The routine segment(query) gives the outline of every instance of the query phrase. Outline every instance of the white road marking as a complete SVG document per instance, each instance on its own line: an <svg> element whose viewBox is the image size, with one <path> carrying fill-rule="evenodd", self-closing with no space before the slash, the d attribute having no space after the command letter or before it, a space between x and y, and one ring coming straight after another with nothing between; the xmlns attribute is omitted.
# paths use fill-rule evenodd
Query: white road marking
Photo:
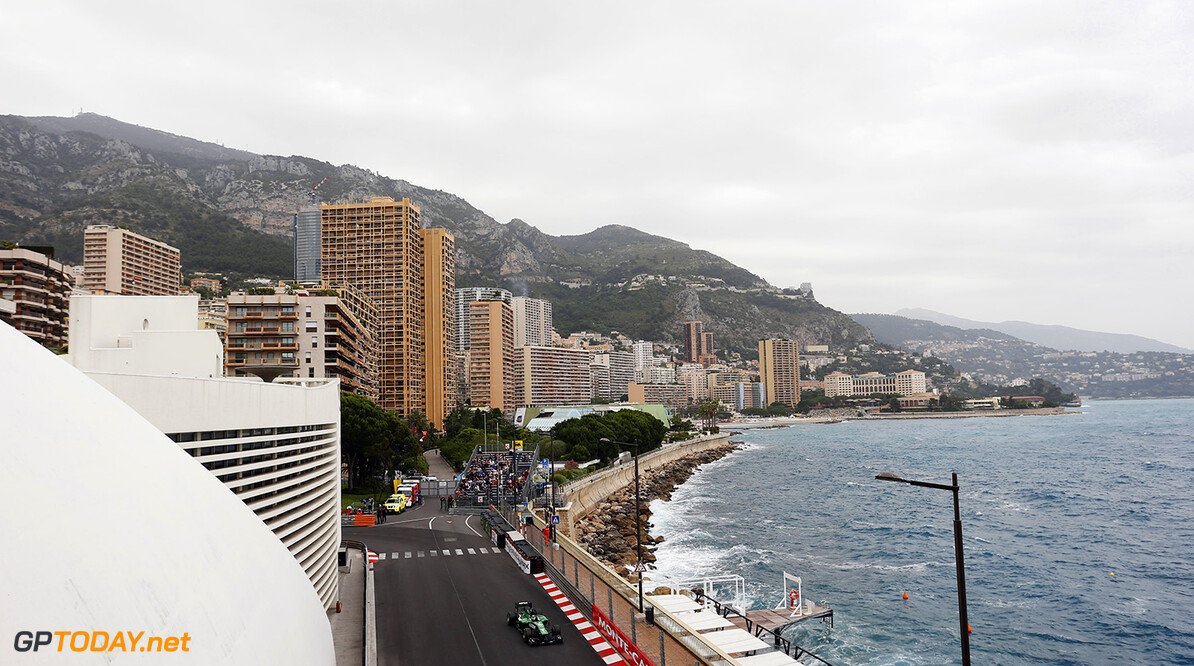
<svg viewBox="0 0 1194 666"><path fill-rule="evenodd" d="M468 552L470 555L474 555L477 554L475 550L472 548L467 548Z"/></svg>
<svg viewBox="0 0 1194 666"><path fill-rule="evenodd" d="M405 558L408 559L409 559L412 557L412 553L409 551L408 550L405 554Z"/></svg>
<svg viewBox="0 0 1194 666"><path fill-rule="evenodd" d="M386 554L384 553L379 553L377 554L379 561L382 560L383 560L386 558Z"/></svg>
<svg viewBox="0 0 1194 666"><path fill-rule="evenodd" d="M451 554L450 550L445 549L445 550L441 551L444 556L448 556Z"/></svg>
<svg viewBox="0 0 1194 666"><path fill-rule="evenodd" d="M468 522L472 515L469 515L465 520L465 524L475 535L479 537L484 538L481 534L474 529Z"/></svg>
<svg viewBox="0 0 1194 666"><path fill-rule="evenodd" d="M463 555L463 551L460 549L456 549L455 551L456 555Z"/></svg>

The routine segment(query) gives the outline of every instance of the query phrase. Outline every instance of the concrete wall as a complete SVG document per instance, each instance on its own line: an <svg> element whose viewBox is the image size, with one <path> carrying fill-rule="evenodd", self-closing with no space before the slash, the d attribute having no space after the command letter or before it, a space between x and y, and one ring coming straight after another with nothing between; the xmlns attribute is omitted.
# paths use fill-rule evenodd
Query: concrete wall
<svg viewBox="0 0 1194 666"><path fill-rule="evenodd" d="M562 531L571 538L574 534L573 527L575 521L593 510L606 498L634 481L634 464L632 458L623 463L576 480L562 487L568 498L568 505L558 511ZM729 433L721 433L666 445L662 448L645 454L639 458L640 475L644 471L666 465L680 458L728 443Z"/></svg>

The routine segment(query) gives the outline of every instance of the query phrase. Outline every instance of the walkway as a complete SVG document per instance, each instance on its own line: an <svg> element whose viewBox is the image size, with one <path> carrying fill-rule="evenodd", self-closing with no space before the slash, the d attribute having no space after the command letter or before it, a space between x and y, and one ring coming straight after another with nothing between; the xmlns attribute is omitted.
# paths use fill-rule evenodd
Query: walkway
<svg viewBox="0 0 1194 666"><path fill-rule="evenodd" d="M363 553L359 550L351 548L348 551L349 573L340 573L339 592L342 612L336 613L334 608L328 613L335 649L337 666L360 666L364 663L365 565Z"/></svg>

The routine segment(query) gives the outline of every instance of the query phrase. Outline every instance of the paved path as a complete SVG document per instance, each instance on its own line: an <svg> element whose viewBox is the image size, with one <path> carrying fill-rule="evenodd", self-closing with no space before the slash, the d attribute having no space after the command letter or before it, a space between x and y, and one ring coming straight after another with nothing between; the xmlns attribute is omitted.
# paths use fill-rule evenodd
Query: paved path
<svg viewBox="0 0 1194 666"><path fill-rule="evenodd" d="M341 604L341 613L336 613L334 608L328 613L335 649L337 666L362 666L364 657L364 626L365 604L364 592L365 580L365 565L363 553L359 550L349 548L348 553L350 572L339 574L339 597Z"/></svg>
<svg viewBox="0 0 1194 666"><path fill-rule="evenodd" d="M523 666L571 664L601 666L605 663L534 578L523 573L505 552L493 552L494 544L477 533L481 530L478 516L450 515L439 510L438 503L427 502L422 506L392 517L384 525L368 528L345 527L343 538L361 540L380 556L375 568L379 666L431 664L474 664L485 666L512 664ZM517 632L506 624L506 615L520 599L530 601L553 623L559 625L564 637L563 644L528 647Z"/></svg>
<svg viewBox="0 0 1194 666"><path fill-rule="evenodd" d="M428 474L434 476L440 481L450 481L455 477L456 473L452 468L442 457L438 449L426 452L424 456L428 463Z"/></svg>

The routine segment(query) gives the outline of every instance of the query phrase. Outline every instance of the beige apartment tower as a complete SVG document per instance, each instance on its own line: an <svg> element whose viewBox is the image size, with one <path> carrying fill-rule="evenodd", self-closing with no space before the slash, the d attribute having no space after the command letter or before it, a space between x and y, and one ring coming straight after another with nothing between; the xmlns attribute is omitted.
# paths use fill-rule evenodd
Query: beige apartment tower
<svg viewBox="0 0 1194 666"><path fill-rule="evenodd" d="M180 253L177 248L123 229L107 225L91 225L84 230L84 276L83 287L95 294L146 295L177 295L180 289L181 277Z"/></svg>
<svg viewBox="0 0 1194 666"><path fill-rule="evenodd" d="M473 301L469 306L471 340L469 364L470 397L473 405L483 405L505 411L514 407L515 397L514 342L513 312L510 305L500 300Z"/></svg>
<svg viewBox="0 0 1194 666"><path fill-rule="evenodd" d="M377 378L378 405L407 415L417 410L429 415L427 371L435 362L429 366L428 345L437 347L445 336L432 326L431 334L437 339L428 342L428 300L440 301L445 276L454 274L453 242L449 233L438 234L420 228L420 209L408 199L397 201L389 197L373 197L369 201L358 203L321 204L321 274L324 284L351 284L374 302L377 309L376 342L378 347ZM432 269L429 274L424 245L425 240L432 245ZM440 326L447 315L432 312ZM428 288L437 294L429 297Z"/></svg>
<svg viewBox="0 0 1194 666"><path fill-rule="evenodd" d="M425 309L425 353L426 419L437 427L443 428L445 416L456 406L457 385L456 360L457 356L454 266L455 248L453 235L443 228L420 229L423 245Z"/></svg>
<svg viewBox="0 0 1194 666"><path fill-rule="evenodd" d="M764 385L765 405L769 405L778 402L794 408L800 401L798 341L772 339L759 341L759 360L760 380Z"/></svg>

